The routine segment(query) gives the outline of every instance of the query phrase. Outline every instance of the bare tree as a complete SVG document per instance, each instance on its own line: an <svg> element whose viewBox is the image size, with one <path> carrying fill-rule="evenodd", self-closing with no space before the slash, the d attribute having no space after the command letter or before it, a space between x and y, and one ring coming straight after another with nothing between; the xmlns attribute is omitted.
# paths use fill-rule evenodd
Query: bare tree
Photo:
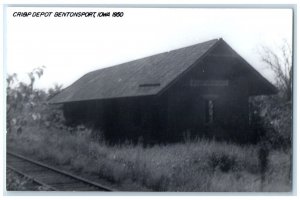
<svg viewBox="0 0 300 200"><path fill-rule="evenodd" d="M264 46L261 47L261 58L262 62L266 64L268 68L272 70L275 75L276 80L276 84L286 101L290 101L291 100L292 92L292 52L291 45L285 40L284 40L281 46L277 49L271 49L270 47Z"/></svg>
<svg viewBox="0 0 300 200"><path fill-rule="evenodd" d="M253 99L253 105L258 111L260 120L262 120L263 129L265 130L265 136L262 142L268 142L272 148L282 148L288 150L290 149L292 142L292 101L291 103L292 95L292 72L293 68L292 57L292 50L290 45L285 39L277 48L273 48L265 46L261 46L260 51L259 50L261 60L274 74L276 82L276 85L279 90L279 95L263 96Z"/></svg>

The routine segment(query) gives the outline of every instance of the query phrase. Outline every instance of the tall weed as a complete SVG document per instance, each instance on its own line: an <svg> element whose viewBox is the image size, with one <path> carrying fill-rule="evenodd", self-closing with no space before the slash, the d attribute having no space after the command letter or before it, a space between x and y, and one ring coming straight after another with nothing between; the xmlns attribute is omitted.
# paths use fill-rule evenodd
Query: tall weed
<svg viewBox="0 0 300 200"><path fill-rule="evenodd" d="M145 147L141 144L135 145L128 143L114 146L110 146L103 142L94 141L91 137L92 132L89 130L79 130L69 133L63 130L55 129L38 128L33 126L24 128L24 134L18 135L15 129L9 136L8 148L36 158L42 161L48 162L60 167L66 167L79 173L86 173L95 175L104 178L118 185L134 183L144 188L148 188L155 191L279 191L290 191L291 187L290 176L289 172L291 163L290 155L283 151L274 150L270 152L269 161L269 168L266 174L265 186L261 189L260 170L260 163L258 157L258 149L256 145L241 146L224 142L211 141L203 139L199 140L167 145L156 145L149 147Z"/></svg>

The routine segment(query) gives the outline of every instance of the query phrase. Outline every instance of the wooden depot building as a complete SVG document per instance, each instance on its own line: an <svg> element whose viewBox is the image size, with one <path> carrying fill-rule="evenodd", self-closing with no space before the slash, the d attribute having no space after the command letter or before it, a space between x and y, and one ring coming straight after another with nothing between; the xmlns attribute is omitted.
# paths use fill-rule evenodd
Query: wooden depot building
<svg viewBox="0 0 300 200"><path fill-rule="evenodd" d="M249 97L260 95L271 95L277 92L276 88L261 75L222 39L215 39L209 41L140 59L110 67L90 72L85 75L51 99L49 103L58 104L63 104L63 109L68 125L77 125L81 124L102 130L106 139L115 142L127 140L136 141L141 138L148 143L159 142L170 142L182 140L185 134L201 137L201 136L238 140L236 139L251 140L257 136L249 121Z"/></svg>

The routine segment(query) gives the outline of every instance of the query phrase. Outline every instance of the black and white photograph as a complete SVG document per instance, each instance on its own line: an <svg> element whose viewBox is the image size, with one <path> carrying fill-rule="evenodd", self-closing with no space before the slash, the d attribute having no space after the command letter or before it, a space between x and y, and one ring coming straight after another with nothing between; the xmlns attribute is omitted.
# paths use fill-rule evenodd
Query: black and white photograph
<svg viewBox="0 0 300 200"><path fill-rule="evenodd" d="M224 8L217 6L119 6L71 5L5 6L4 18L5 60L4 64L6 105L5 134L5 185L7 193L25 191L38 192L90 192L101 195L107 192L135 192L151 194L177 192L181 193L206 194L223 192L238 193L243 192L249 195L274 193L292 196L295 187L293 113L294 103L294 63L295 41L294 28L295 6L274 7L228 6Z"/></svg>

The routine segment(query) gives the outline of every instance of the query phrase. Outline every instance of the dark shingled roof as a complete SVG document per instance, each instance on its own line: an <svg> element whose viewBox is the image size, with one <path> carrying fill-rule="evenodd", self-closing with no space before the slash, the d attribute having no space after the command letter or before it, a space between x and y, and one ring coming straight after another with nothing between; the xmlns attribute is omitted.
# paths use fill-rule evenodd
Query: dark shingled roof
<svg viewBox="0 0 300 200"><path fill-rule="evenodd" d="M147 57L136 60L111 67L101 69L88 73L48 101L51 103L60 103L77 101L126 97L151 95L155 95L163 89L179 75L186 70L207 52L211 48L219 41L216 39L202 43Z"/></svg>
<svg viewBox="0 0 300 200"><path fill-rule="evenodd" d="M221 39L215 39L209 41L186 47L155 55L143 58L111 67L101 69L88 73L49 100L49 103L65 103L69 102L93 100L108 99L124 97L133 97L151 95L155 95L163 91L175 80L195 63L206 56L211 49L221 42L226 43ZM263 77L251 66L244 60L240 57L244 62L252 74L255 74L256 80L262 84L265 88L261 94L271 94L276 92L276 88Z"/></svg>

